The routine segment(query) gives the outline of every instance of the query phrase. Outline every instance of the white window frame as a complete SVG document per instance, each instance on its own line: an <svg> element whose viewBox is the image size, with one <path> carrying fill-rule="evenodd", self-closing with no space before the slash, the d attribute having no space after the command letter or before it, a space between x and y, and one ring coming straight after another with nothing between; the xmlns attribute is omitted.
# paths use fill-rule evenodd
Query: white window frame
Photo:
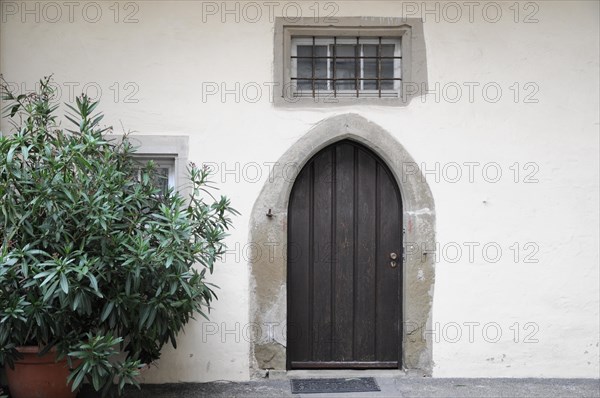
<svg viewBox="0 0 600 398"><path fill-rule="evenodd" d="M350 37L339 37L334 40L334 36L326 37L315 37L314 42L312 37L298 37L292 36L291 41L291 77L297 77L298 73L297 64L298 46L326 46L327 50L327 56L332 58L331 49L334 44L341 45L357 45L356 38ZM379 90L364 90L364 80L360 80L359 96L356 95L357 90L332 90L331 84L334 82L327 80L327 90L315 90L315 96L328 97L334 96L338 97L359 98L380 98L379 94ZM400 98L401 94L401 80L393 80L394 89L381 89L381 98ZM387 37L380 39L382 44L394 44L394 57L402 57L402 41L401 37ZM364 49L363 45L378 45L380 42L378 38L370 37L359 37L360 57L364 56ZM313 98L313 91L299 91L297 87L297 80L291 80L292 94L296 97L306 97ZM402 58L395 58L393 65L393 77L402 79ZM332 59L327 58L327 78L331 80L331 65ZM364 59L360 59L360 78L364 78Z"/></svg>
<svg viewBox="0 0 600 398"><path fill-rule="evenodd" d="M151 161L155 164L157 168L167 168L167 184L168 188L177 189L176 176L176 156L168 155L157 155L141 154L137 154L133 156L134 160L140 164L140 171L147 163Z"/></svg>

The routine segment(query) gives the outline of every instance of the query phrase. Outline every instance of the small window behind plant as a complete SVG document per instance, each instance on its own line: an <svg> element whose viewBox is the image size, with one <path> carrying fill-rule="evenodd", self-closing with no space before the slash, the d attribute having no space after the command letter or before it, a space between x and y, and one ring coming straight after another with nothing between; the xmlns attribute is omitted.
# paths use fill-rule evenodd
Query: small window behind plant
<svg viewBox="0 0 600 398"><path fill-rule="evenodd" d="M135 171L137 180L141 182L143 178L152 178L152 184L160 191L160 195L164 196L170 188L176 188L175 179L175 159L171 157L146 157L136 156L135 159L140 165ZM145 174L145 170L152 171Z"/></svg>

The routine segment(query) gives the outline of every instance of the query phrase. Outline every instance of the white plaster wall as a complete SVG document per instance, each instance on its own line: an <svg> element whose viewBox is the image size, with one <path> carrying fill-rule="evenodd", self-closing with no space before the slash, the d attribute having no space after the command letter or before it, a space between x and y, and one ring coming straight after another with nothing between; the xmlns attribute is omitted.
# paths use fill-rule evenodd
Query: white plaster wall
<svg viewBox="0 0 600 398"><path fill-rule="evenodd" d="M295 5L257 3L263 14L258 18L239 2L239 24L234 14L221 15L222 2L156 1L121 2L117 24L111 2L97 2L103 14L95 24L94 8L83 9L87 2L78 3L71 16L61 1L62 18L39 2L27 2L32 10L39 3L38 17L5 7L23 3L1 0L0 70L8 81L21 83L30 89L39 77L53 72L62 89L61 101L67 101L69 84L79 90L88 83L102 88L102 107L108 124L145 134L190 135L190 161L224 163L231 173L219 173L214 178L243 215L237 218L229 242L233 250L217 268L211 280L222 287L210 317L214 324L192 323L180 337L179 350L166 349L157 367L145 374L145 382L237 380L248 379L248 345L244 326L248 321L248 271L244 248L247 242L249 213L269 170L264 162L273 162L318 120L344 112L357 112L386 128L430 171L438 163L447 178L427 174L437 207L437 238L443 250L437 267L434 306L434 376L545 377L599 377L599 298L598 213L599 3L590 1L519 3L518 23L511 2L502 2L502 18L493 24L495 4L476 3L470 22L469 9L459 1L463 16L453 24L454 11L434 2L334 2L335 8L318 7L321 17L333 11L338 16L417 16L425 9L440 11L439 23L434 12L424 16L430 87L447 87L446 95L436 101L435 94L414 101L406 109L373 106L290 110L273 108L264 84L273 81L273 22L268 14L271 6L277 16L295 16ZM223 102L218 94L203 100L202 88L207 82L224 83L235 92L235 84L259 84L265 89L256 103L228 94ZM485 182L481 166L495 161L504 172L498 183ZM480 92L485 83L497 83L504 93L498 102L490 103ZM483 258L481 247L490 241L502 248L502 257L495 264ZM527 241L537 245L536 263L524 263ZM537 168L537 183L523 183L529 161ZM298 2L303 16L314 16L313 1ZM455 184L451 161L462 165L463 178ZM479 162L471 184L464 162ZM525 103L523 97L537 87L536 103ZM472 262L464 242L478 242ZM522 169L517 184L510 166L517 161ZM471 102L465 82L478 83ZM453 104L455 83L462 87L462 98ZM133 11L138 23L123 23L124 17ZM518 262L510 248L516 241L521 250ZM254 162L262 166L262 177L255 181ZM453 263L456 245L462 247L462 258ZM514 98L514 82L520 83L518 102ZM478 323L470 340L468 322ZM136 103L123 101L133 90ZM523 23L531 12L537 23ZM493 344L496 326L503 335ZM537 342L524 342L530 331ZM217 9L217 15L202 12ZM456 338L457 325L463 334ZM516 339L515 322L520 332Z"/></svg>

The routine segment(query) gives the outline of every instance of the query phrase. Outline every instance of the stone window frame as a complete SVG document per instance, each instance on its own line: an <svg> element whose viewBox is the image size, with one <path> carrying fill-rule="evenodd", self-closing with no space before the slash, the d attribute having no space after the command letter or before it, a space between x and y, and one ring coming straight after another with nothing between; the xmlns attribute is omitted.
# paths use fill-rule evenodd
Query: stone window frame
<svg viewBox="0 0 600 398"><path fill-rule="evenodd" d="M367 105L407 106L414 97L427 92L427 72L426 53L422 20L417 18L370 17L303 18L291 19L279 16L275 20L274 49L274 62L273 66L274 78L274 106L287 108L309 107ZM401 97L391 98L367 97L334 97L330 95L313 97L298 97L292 96L291 71L292 36L307 36L305 35L324 36L366 36L401 37L402 48L401 77Z"/></svg>
<svg viewBox="0 0 600 398"><path fill-rule="evenodd" d="M250 375L254 378L286 371L287 339L286 333L287 313L287 217L289 198L295 178L302 168L314 155L327 146L344 139L354 140L370 149L386 163L392 172L400 190L403 208L402 218L404 233L403 239L404 253L412 253L403 259L403 300L402 319L398 320L402 326L402 363L399 370L430 376L433 368L433 344L431 331L435 272L435 257L427 252L419 253L418 249L435 247L435 208L431 191L418 166L406 149L387 131L359 115L350 113L330 117L320 122L289 148L276 162L253 207L249 227L249 246L254 251L249 257L249 311Z"/></svg>

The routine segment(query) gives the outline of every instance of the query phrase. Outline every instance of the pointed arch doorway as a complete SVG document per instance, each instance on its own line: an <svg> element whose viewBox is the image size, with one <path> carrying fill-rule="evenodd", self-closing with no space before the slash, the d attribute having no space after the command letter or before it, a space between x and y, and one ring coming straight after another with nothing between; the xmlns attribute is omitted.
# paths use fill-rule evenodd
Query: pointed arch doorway
<svg viewBox="0 0 600 398"><path fill-rule="evenodd" d="M294 358L292 340L297 333L293 325L288 325L288 253L288 223L293 223L293 210L288 214L293 188L305 166L324 149L339 142L348 140L357 145L365 156L380 165L398 189L401 202L400 216L383 218L394 219L400 227L400 249L396 252L400 296L395 317L398 327L397 360L377 355L377 348L359 357L362 367L394 367L430 375L432 367L432 337L426 331L431 329L433 292L435 276L434 257L421 253L419 249L435 247L435 211L431 192L417 165L403 146L387 131L357 114L342 114L321 121L289 148L275 163L254 205L250 219L249 245L253 252L249 259L249 297L250 305L248 331L250 373L252 377L264 377L267 371L286 371ZM329 347L323 350L335 351L337 356L323 357L318 362L352 362L356 357L340 353L340 347L331 346L331 336ZM402 248L406 251L405 261L400 260ZM345 341L345 347L356 344ZM300 358L300 362L311 362L305 358ZM373 341L368 333L366 341ZM374 357L375 361L363 360ZM376 365L367 362L381 362ZM292 293L291 304L295 300Z"/></svg>
<svg viewBox="0 0 600 398"><path fill-rule="evenodd" d="M341 140L323 149L306 164L297 176L290 196L288 212L287 300L288 304L287 339L287 367L291 369L312 368L397 368L401 362L401 346L402 214L402 204L398 187L390 170L378 156L363 145L350 140Z"/></svg>

